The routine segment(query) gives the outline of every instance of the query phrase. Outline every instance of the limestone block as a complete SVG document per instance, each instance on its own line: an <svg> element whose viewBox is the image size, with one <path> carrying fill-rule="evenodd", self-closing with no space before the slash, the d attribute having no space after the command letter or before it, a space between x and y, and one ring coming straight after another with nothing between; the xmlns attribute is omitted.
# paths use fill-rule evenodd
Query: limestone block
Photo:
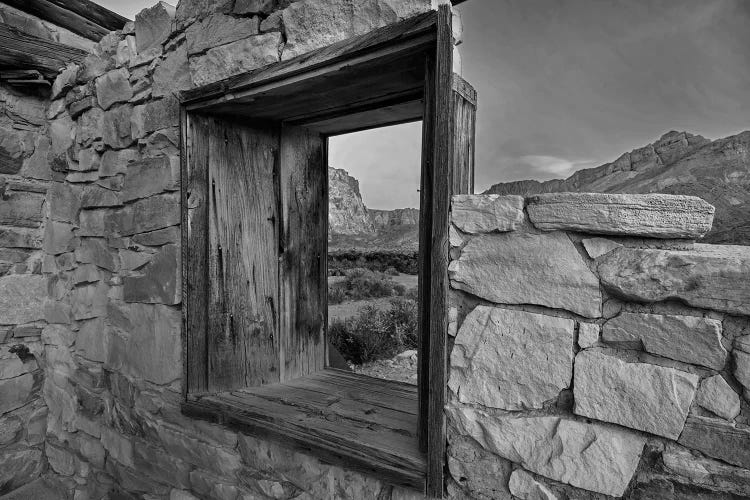
<svg viewBox="0 0 750 500"><path fill-rule="evenodd" d="M275 10L278 4L278 0L236 0L233 11L236 14L246 15L247 14L260 14L269 15Z"/></svg>
<svg viewBox="0 0 750 500"><path fill-rule="evenodd" d="M579 327L578 344L581 349L585 349L594 346L599 340L600 326L593 323L579 323Z"/></svg>
<svg viewBox="0 0 750 500"><path fill-rule="evenodd" d="M240 455L230 452L224 448L209 444L177 431L169 426L165 425L158 425L155 430L161 442L169 453L175 457L226 477L232 477L242 466Z"/></svg>
<svg viewBox="0 0 750 500"><path fill-rule="evenodd" d="M37 249L42 247L42 238L37 230L21 228L0 228L0 246L7 248L20 248Z"/></svg>
<svg viewBox="0 0 750 500"><path fill-rule="evenodd" d="M129 72L125 67L108 72L95 80L95 84L97 99L100 107L107 111L113 104L120 102L127 102L133 95L129 80Z"/></svg>
<svg viewBox="0 0 750 500"><path fill-rule="evenodd" d="M103 153L99 170L100 177L108 177L127 172L127 165L138 158L138 152L133 149L126 149L124 150L108 150ZM132 111L135 114L137 107Z"/></svg>
<svg viewBox="0 0 750 500"><path fill-rule="evenodd" d="M744 428L739 428L734 424L718 419L691 415L686 421L684 430L677 441L684 446L697 450L707 455L740 467L750 468L750 429Z"/></svg>
<svg viewBox="0 0 750 500"><path fill-rule="evenodd" d="M178 180L174 178L169 158L162 156L163 157L149 158L127 164L127 170L122 188L122 197L125 202L147 197L168 190L175 190L177 186Z"/></svg>
<svg viewBox="0 0 750 500"><path fill-rule="evenodd" d="M258 34L259 22L257 17L238 18L217 13L189 26L186 31L187 54L192 55L203 52L209 49L245 38L249 36Z"/></svg>
<svg viewBox="0 0 750 500"><path fill-rule="evenodd" d="M134 109L129 105L122 105L105 112L103 116L102 125L102 138L105 144L115 149L122 149L128 147L133 143L135 138L131 136L131 132L130 119Z"/></svg>
<svg viewBox="0 0 750 500"><path fill-rule="evenodd" d="M643 363L630 363L599 350L586 350L578 353L575 359L574 392L575 404L574 413L599 420L615 423L672 439L678 439L697 389L698 376L675 369Z"/></svg>
<svg viewBox="0 0 750 500"><path fill-rule="evenodd" d="M121 434L115 429L106 426L102 426L101 431L101 442L103 446L113 458L122 464L130 467L134 467L134 457L133 444L131 439Z"/></svg>
<svg viewBox="0 0 750 500"><path fill-rule="evenodd" d="M513 495L521 500L557 500L557 496L543 484L535 480L533 476L522 469L515 469L510 477L509 484L509 490Z"/></svg>
<svg viewBox="0 0 750 500"><path fill-rule="evenodd" d="M57 75L51 89L50 99L53 100L65 95L75 84L80 69L77 64L71 63Z"/></svg>
<svg viewBox="0 0 750 500"><path fill-rule="evenodd" d="M344 0L307 0L293 3L282 12L287 39L283 52L282 59L287 60L299 55L357 35L361 35L383 26L429 11L432 6L430 0L376 0L367 2Z"/></svg>
<svg viewBox="0 0 750 500"><path fill-rule="evenodd" d="M41 275L23 274L14 274L0 277L0 324L7 325L29 323L44 319L43 303L47 293L47 279Z"/></svg>
<svg viewBox="0 0 750 500"><path fill-rule="evenodd" d="M279 61L279 46L281 42L280 33L273 32L253 36L224 45L210 49L203 55L190 57L191 78L194 85L199 86L218 81L234 75L271 64Z"/></svg>
<svg viewBox="0 0 750 500"><path fill-rule="evenodd" d="M192 84L190 76L190 70L188 62L187 51L183 44L173 51L167 54L165 58L158 64L153 74L153 85L152 92L155 97L163 96L191 88Z"/></svg>
<svg viewBox="0 0 750 500"><path fill-rule="evenodd" d="M51 255L58 255L73 250L73 241L75 236L73 233L74 226L65 222L49 221L44 228L44 251Z"/></svg>
<svg viewBox="0 0 750 500"><path fill-rule="evenodd" d="M123 201L120 192L110 189L108 189L97 184L91 184L85 186L82 191L80 203L81 207L86 208L102 208L123 206Z"/></svg>
<svg viewBox="0 0 750 500"><path fill-rule="evenodd" d="M711 229L715 208L698 197L658 194L561 193L546 193L529 197L527 210L531 221L537 228L544 230L566 230L599 234L610 234L664 238L682 238L693 239L702 237Z"/></svg>
<svg viewBox="0 0 750 500"><path fill-rule="evenodd" d="M69 132L73 130L75 131L76 142L83 147L87 147L95 141L102 139L104 132L105 112L96 106L80 114L75 127L71 126ZM110 128L112 128L111 120L116 116L109 116ZM53 140L53 151L54 149L54 138ZM106 113L112 113L111 110Z"/></svg>
<svg viewBox="0 0 750 500"><path fill-rule="evenodd" d="M481 195L453 195L451 205L451 222L459 229L465 233L477 234L478 233L514 231L523 220L523 197L519 196Z"/></svg>
<svg viewBox="0 0 750 500"><path fill-rule="evenodd" d="M609 239L596 237L598 238L593 238L583 239L582 243L587 253L591 258L595 259L605 254L614 249L622 246L622 245Z"/></svg>
<svg viewBox="0 0 750 500"><path fill-rule="evenodd" d="M217 12L227 13L231 12L235 0L181 0L177 6L175 19L181 24L192 18L203 17L212 13Z"/></svg>
<svg viewBox="0 0 750 500"><path fill-rule="evenodd" d="M103 238L87 238L81 238L79 247L75 251L75 255L77 262L94 264L99 267L111 271L116 271L119 267L114 253L109 248Z"/></svg>
<svg viewBox="0 0 750 500"><path fill-rule="evenodd" d="M179 258L180 254L177 245L168 244L162 247L160 252L142 269L140 276L123 277L124 293L124 302L160 303L172 305L177 304L181 301L180 272Z"/></svg>
<svg viewBox="0 0 750 500"><path fill-rule="evenodd" d="M78 216L78 211L80 210L81 204L79 197L78 189L68 183L54 182L50 186L47 192L47 203L49 207L50 218L55 221L73 223L77 222Z"/></svg>
<svg viewBox="0 0 750 500"><path fill-rule="evenodd" d="M107 322L112 330L108 335L108 351L106 365L110 369L121 370L123 374L136 379L142 378L157 384L167 384L180 378L182 371L180 332L181 321L179 311L162 305L138 304L110 304L107 316Z"/></svg>
<svg viewBox="0 0 750 500"><path fill-rule="evenodd" d="M739 314L750 315L750 282L747 278L750 273L750 247L723 245L696 245L693 251L680 251L645 249L618 248L597 259L598 271L603 285L614 294L627 299L643 302L655 302L670 299L680 299L692 306Z"/></svg>
<svg viewBox="0 0 750 500"><path fill-rule="evenodd" d="M490 498L494 500L512 500L508 487L508 483L512 469L512 463L482 448L468 436L449 435L449 445L447 450L449 471L454 480L458 482L471 493L480 498Z"/></svg>
<svg viewBox="0 0 750 500"><path fill-rule="evenodd" d="M471 437L485 449L511 461L523 464L525 469L548 478L592 491L614 496L622 496L636 469L645 443L645 437L621 428L595 423L586 423L556 416L518 417L507 415L491 415L480 410L469 408L448 408L446 411L450 429L457 434Z"/></svg>
<svg viewBox="0 0 750 500"><path fill-rule="evenodd" d="M180 201L178 195L170 193L152 196L148 198L138 200L126 206L118 212L117 217L111 222L121 235L126 236L148 232L180 224Z"/></svg>
<svg viewBox="0 0 750 500"><path fill-rule="evenodd" d="M171 32L172 21L175 16L175 8L163 1L159 1L157 4L149 8L144 9L135 16L135 28L136 46L139 54L153 47L159 46L167 39Z"/></svg>
<svg viewBox="0 0 750 500"><path fill-rule="evenodd" d="M451 354L449 386L461 402L508 410L517 410L541 408L543 403L557 397L562 390L570 386L573 368L573 347L574 321L567 319L520 311L479 305L467 316L460 328Z"/></svg>
<svg viewBox="0 0 750 500"><path fill-rule="evenodd" d="M107 355L110 344L109 344L103 318L97 318L81 322L76 342L76 348L86 359L98 362L103 362L107 359Z"/></svg>
<svg viewBox="0 0 750 500"><path fill-rule="evenodd" d="M34 376L27 372L26 374L4 380L0 380L0 408L0 415L21 407L28 403L32 397L34 385Z"/></svg>
<svg viewBox="0 0 750 500"><path fill-rule="evenodd" d="M605 342L621 347L632 347L640 345L647 352L684 362L700 365L720 371L726 363L727 353L721 342L722 334L722 325L720 321L704 317L631 313L625 312L604 323L602 337Z"/></svg>
<svg viewBox="0 0 750 500"><path fill-rule="evenodd" d="M0 224L21 227L38 227L44 218L42 209L44 202L44 196L40 194L14 191L9 193L5 192L0 200Z"/></svg>
<svg viewBox="0 0 750 500"><path fill-rule="evenodd" d="M133 236L133 241L141 245L150 246L159 246L170 243L179 243L180 239L180 231L179 227L170 227L146 233L140 234Z"/></svg>
<svg viewBox="0 0 750 500"><path fill-rule="evenodd" d="M282 29L282 23L283 15L282 11L276 11L261 21L259 30L261 33L274 32L280 32Z"/></svg>
<svg viewBox="0 0 750 500"><path fill-rule="evenodd" d="M451 262L449 269L451 286L495 303L516 304L532 304L567 310L591 318L600 317L602 300L597 277L591 272L567 235L560 232L537 234L512 232L475 236L463 249L459 259Z"/></svg>
<svg viewBox="0 0 750 500"><path fill-rule="evenodd" d="M134 107L132 115L130 117L130 125L132 137L138 139L145 137L148 133L165 128L179 125L179 104L176 98L172 97L165 97L165 98Z"/></svg>
<svg viewBox="0 0 750 500"><path fill-rule="evenodd" d="M738 341L735 341L735 350L733 351L734 363L734 375L738 382L743 386L745 398L750 400L750 353L746 352L750 350L750 346L745 347L745 346L740 347Z"/></svg>
<svg viewBox="0 0 750 500"><path fill-rule="evenodd" d="M76 471L76 457L66 449L62 447L53 445L51 442L47 442L45 446L45 453L51 468L55 472L64 476L72 476Z"/></svg>
<svg viewBox="0 0 750 500"><path fill-rule="evenodd" d="M71 292L71 302L72 312L74 319L79 320L105 316L108 299L107 295L109 287L104 282L99 282L95 284L91 284L74 288Z"/></svg>
<svg viewBox="0 0 750 500"><path fill-rule="evenodd" d="M91 81L107 72L115 67L115 59L105 54L96 54L92 53L87 55L80 64L80 69L77 78L77 83L85 83Z"/></svg>
<svg viewBox="0 0 750 500"><path fill-rule="evenodd" d="M93 146L88 148L81 149L78 154L78 163L69 165L69 170L84 172L95 170L98 170L100 163L100 156Z"/></svg>
<svg viewBox="0 0 750 500"><path fill-rule="evenodd" d="M731 420L738 416L740 412L740 399L738 394L733 390L722 376L717 374L702 381L699 389L696 395L696 401L700 406L725 419Z"/></svg>
<svg viewBox="0 0 750 500"><path fill-rule="evenodd" d="M170 484L183 488L190 488L189 473L193 467L188 463L174 457L164 451L160 448L138 443L134 448L135 465L137 470L143 470L154 479L158 480L166 477L170 478Z"/></svg>
<svg viewBox="0 0 750 500"><path fill-rule="evenodd" d="M135 36L129 35L131 36L126 36L118 43L116 51L115 58L118 67L127 66L130 62L131 58L137 54L137 49L135 40Z"/></svg>
<svg viewBox="0 0 750 500"><path fill-rule="evenodd" d="M737 467L731 466L719 461L695 455L688 450L676 444L668 442L662 456L662 460L667 471L680 477L679 482L692 487L700 487L715 491L720 491L744 497L750 497L750 471Z"/></svg>
<svg viewBox="0 0 750 500"><path fill-rule="evenodd" d="M29 483L34 479L40 476L46 465L42 450L35 448L26 448L24 449L4 449L0 456L0 482L3 486L4 492L8 492Z"/></svg>
<svg viewBox="0 0 750 500"><path fill-rule="evenodd" d="M1 127L0 130L0 174L16 174L21 170L24 158L23 141L21 134L10 128Z"/></svg>

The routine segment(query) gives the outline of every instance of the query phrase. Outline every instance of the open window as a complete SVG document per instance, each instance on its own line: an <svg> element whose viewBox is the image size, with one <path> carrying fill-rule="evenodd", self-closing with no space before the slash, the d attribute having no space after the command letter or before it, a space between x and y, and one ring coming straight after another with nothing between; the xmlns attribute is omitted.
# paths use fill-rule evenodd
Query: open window
<svg viewBox="0 0 750 500"><path fill-rule="evenodd" d="M184 318L184 413L231 426L241 431L283 440L324 460L375 475L393 483L424 490L431 496L442 496L445 447L444 415L446 370L448 229L450 195L472 192L475 92L452 71L451 7L443 8L275 65L186 92L181 106ZM327 148L329 136L370 128L423 120L420 216L419 297L419 373L417 386L370 378L329 367L326 334L328 165Z"/></svg>

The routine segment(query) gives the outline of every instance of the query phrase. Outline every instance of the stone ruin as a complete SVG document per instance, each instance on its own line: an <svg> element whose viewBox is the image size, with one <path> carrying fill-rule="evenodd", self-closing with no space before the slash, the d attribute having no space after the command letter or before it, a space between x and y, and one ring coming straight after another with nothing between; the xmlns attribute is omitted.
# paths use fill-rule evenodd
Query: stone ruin
<svg viewBox="0 0 750 500"><path fill-rule="evenodd" d="M0 494L27 499L39 477L55 481L59 495L78 500L104 498L193 499L393 499L422 498L422 494L322 460L278 443L186 417L180 411L182 370L178 92L287 59L435 8L429 0L182 0L176 9L162 2L136 16L136 21L104 37L84 60L61 71L47 100L2 86L0 213ZM445 498L461 499L748 498L750 487L750 248L695 243L712 227L713 207L696 198L661 195L560 194L534 196L458 195L451 200L449 364Z"/></svg>

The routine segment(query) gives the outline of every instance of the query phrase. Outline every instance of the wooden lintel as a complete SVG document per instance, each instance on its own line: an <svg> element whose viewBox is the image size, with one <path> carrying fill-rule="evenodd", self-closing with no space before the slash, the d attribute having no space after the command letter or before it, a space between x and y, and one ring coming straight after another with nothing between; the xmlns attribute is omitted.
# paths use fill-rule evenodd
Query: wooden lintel
<svg viewBox="0 0 750 500"><path fill-rule="evenodd" d="M47 78L54 78L59 71L71 62L80 62L87 55L86 51L56 42L48 40L26 33L4 23L0 23L0 69L33 70L38 71Z"/></svg>
<svg viewBox="0 0 750 500"><path fill-rule="evenodd" d="M114 29L120 29L128 20L88 0L3 0L3 3L40 18L93 41L98 41L105 35Z"/></svg>

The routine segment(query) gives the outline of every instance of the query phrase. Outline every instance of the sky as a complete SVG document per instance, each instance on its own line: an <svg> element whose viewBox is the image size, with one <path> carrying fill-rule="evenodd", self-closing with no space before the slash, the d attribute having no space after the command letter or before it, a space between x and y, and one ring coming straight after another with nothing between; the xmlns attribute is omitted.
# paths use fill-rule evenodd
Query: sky
<svg viewBox="0 0 750 500"><path fill-rule="evenodd" d="M625 152L651 143L670 130L683 130L716 140L750 128L750 0L468 0L459 7L464 28L463 42L460 46L462 76L478 90L476 162L476 192L481 192L494 183L511 180L564 178L577 170L610 162ZM421 124L409 124L331 138L329 160L332 167L344 168L358 179L366 206L381 209L418 206ZM154 0L96 0L100 4L132 19L140 9L154 4Z"/></svg>

